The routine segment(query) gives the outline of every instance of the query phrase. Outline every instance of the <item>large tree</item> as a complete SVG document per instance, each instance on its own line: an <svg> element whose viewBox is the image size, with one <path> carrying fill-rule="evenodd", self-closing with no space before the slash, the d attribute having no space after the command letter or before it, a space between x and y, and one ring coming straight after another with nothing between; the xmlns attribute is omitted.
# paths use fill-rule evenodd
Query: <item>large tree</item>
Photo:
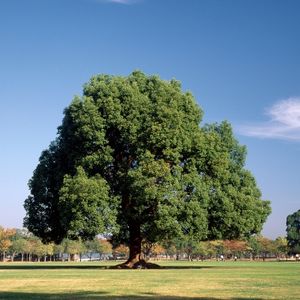
<svg viewBox="0 0 300 300"><path fill-rule="evenodd" d="M231 127L227 122L200 127L202 112L191 93L182 91L179 81L163 81L157 76L147 76L141 72L136 71L127 77L101 75L93 77L84 87L83 97L76 97L65 111L62 124L58 129L58 136L41 155L38 165L29 184L31 194L25 201L26 216L23 222L27 228L45 241L60 242L64 237L73 238L92 239L96 234L107 233L112 235L112 240L117 243L127 243L131 251L125 266L134 267L144 263L141 258L141 242L153 243L160 240L184 237L199 240L226 238L238 238L259 232L270 211L269 201L261 201L261 194L251 173L244 169L246 150L234 138Z"/></svg>
<svg viewBox="0 0 300 300"><path fill-rule="evenodd" d="M300 253L300 208L299 210L287 216L286 224L287 226L287 230L286 228L287 234L287 239L289 248L291 253L294 254Z"/></svg>

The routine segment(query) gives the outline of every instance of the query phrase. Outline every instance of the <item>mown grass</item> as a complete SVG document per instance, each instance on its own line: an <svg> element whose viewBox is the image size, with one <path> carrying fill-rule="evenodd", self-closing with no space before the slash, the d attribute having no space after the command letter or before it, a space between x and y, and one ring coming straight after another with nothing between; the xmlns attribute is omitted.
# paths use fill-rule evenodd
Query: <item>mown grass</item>
<svg viewBox="0 0 300 300"><path fill-rule="evenodd" d="M143 270L124 270L106 269L111 263L95 262L93 263L0 263L0 299L110 299L118 299L122 300L129 299L149 299L178 300L194 299L203 300L230 299L234 300L255 299L259 300L272 299L300 299L300 263L292 262L159 262L163 269Z"/></svg>

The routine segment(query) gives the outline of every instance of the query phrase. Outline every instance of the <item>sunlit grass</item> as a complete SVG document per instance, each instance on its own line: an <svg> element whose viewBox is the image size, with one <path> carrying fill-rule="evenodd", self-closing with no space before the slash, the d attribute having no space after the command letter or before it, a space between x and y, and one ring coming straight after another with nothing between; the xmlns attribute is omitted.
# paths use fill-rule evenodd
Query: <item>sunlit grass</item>
<svg viewBox="0 0 300 300"><path fill-rule="evenodd" d="M160 262L158 263L165 268L152 270L123 270L107 269L116 262L95 263L0 263L0 299L129 299L300 299L300 263L292 262Z"/></svg>

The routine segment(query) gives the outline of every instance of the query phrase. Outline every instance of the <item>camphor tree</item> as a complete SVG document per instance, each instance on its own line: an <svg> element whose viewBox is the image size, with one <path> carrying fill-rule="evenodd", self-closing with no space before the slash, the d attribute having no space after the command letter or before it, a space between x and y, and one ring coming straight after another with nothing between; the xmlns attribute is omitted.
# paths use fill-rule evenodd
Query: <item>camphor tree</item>
<svg viewBox="0 0 300 300"><path fill-rule="evenodd" d="M52 241L59 242L66 237L73 239L92 239L99 233L112 235L112 243L129 245L129 260L122 266L130 268L147 266L141 255L141 242L153 243L163 240L183 237L198 240L244 237L259 232L270 211L269 202L261 200L261 194L251 173L243 168L246 152L244 147L239 145L234 137L230 126L227 122L200 127L202 112L190 92L182 92L179 82L175 80L165 81L156 76L147 76L141 72L136 71L127 77L103 75L93 77L84 87L83 96L75 98L65 110L62 124L59 128L56 140L41 154L39 162L29 183L31 193L25 201L26 214L23 225L46 242Z"/></svg>

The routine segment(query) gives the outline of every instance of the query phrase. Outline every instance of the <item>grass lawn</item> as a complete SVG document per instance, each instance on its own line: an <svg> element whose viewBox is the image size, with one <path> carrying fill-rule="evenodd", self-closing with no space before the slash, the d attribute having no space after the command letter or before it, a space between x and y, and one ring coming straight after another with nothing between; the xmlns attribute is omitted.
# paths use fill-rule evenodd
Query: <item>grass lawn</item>
<svg viewBox="0 0 300 300"><path fill-rule="evenodd" d="M300 263L292 262L231 262L159 262L165 268L149 270L122 270L106 269L105 267L116 263L93 262L89 263L0 263L0 299L110 299L143 299L184 300L189 299L210 300L223 299L262 299L300 299Z"/></svg>

